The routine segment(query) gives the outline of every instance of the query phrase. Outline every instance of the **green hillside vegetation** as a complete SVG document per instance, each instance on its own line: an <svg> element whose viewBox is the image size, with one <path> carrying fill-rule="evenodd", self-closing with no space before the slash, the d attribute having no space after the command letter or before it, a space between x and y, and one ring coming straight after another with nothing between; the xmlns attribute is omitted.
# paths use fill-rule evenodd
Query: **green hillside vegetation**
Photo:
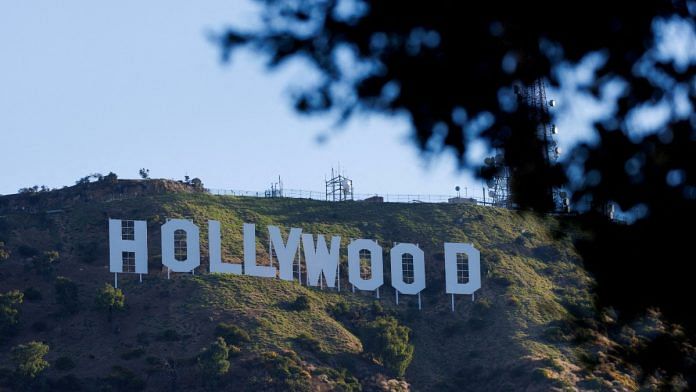
<svg viewBox="0 0 696 392"><path fill-rule="evenodd" d="M556 219L495 208L467 205L345 202L335 203L296 199L267 199L208 195L166 181L150 180L112 183L93 183L37 194L0 197L0 280L1 380L7 387L54 390L122 390L159 389L206 390L218 388L273 390L541 390L575 388L637 388L635 370L613 366L602 358L612 344L596 331L590 279L572 245L572 233ZM222 223L223 260L241 261L243 222L256 223L258 259L268 260L268 225L279 225L285 236L292 226L309 233L342 236L341 292L273 279L207 273L207 219L216 219ZM108 270L108 218L148 220L149 273L140 284L137 275L119 275L119 290L112 289L113 275ZM201 229L202 266L194 274L172 274L169 280L160 260L160 226L169 218L191 218ZM472 242L481 252L483 286L474 297L457 295L455 313L450 310L450 297L444 293L443 242ZM385 282L378 301L374 292L351 292L347 284L346 247L350 238L376 239L385 250ZM426 255L426 289L422 294L422 310L418 310L416 297L402 295L397 306L389 277L388 251L393 241L418 243ZM22 367L12 353L40 343L31 368L36 377L13 377Z"/></svg>

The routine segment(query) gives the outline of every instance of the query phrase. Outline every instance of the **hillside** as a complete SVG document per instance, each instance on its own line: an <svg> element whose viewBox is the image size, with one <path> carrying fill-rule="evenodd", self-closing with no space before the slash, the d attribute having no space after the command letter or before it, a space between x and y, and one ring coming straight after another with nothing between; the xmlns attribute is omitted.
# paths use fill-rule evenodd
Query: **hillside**
<svg viewBox="0 0 696 392"><path fill-rule="evenodd" d="M32 340L45 342L51 349L45 357L51 365L44 373L44 385L68 390L79 384L85 390L179 389L192 391L211 387L199 369L197 356L217 338L221 321L238 327L250 337L231 337L230 371L215 384L239 390L359 390L548 390L552 388L636 387L627 370L602 368L587 371L583 361L605 349L597 343L597 335L587 328L594 317L590 280L573 248L570 236L556 219L494 208L468 205L343 202L335 203L296 199L266 199L208 195L167 181L152 180L110 183L95 183L42 193L0 197L0 239L10 257L0 263L0 294L17 289L24 293L17 332L0 341L0 368L13 369L9 348ZM397 306L387 273L379 301L373 292L322 290L280 280L207 273L207 219L221 221L223 257L226 261L242 259L242 222L257 224L257 249L260 259L268 258L266 225L303 228L303 232L342 236L341 280L347 283L346 246L350 238L374 238L388 250L393 241L418 243L426 255L427 288L423 291L421 312L414 297L402 296ZM148 220L149 273L140 284L136 275L120 277L119 286L125 295L125 310L110 315L94 307L96 292L114 278L108 271L108 217ZM191 218L201 229L202 266L194 274L172 274L169 281L160 261L160 226L168 218ZM450 297L444 293L443 246L444 242L471 242L481 251L482 285L473 302L469 296L457 296L455 312L450 311ZM415 348L412 362L401 380L365 347L371 321L390 316L410 329L410 341ZM71 312L59 303L55 288L59 276L77 282L79 305ZM308 300L308 308L295 306L299 297ZM56 258L45 255L54 250Z"/></svg>

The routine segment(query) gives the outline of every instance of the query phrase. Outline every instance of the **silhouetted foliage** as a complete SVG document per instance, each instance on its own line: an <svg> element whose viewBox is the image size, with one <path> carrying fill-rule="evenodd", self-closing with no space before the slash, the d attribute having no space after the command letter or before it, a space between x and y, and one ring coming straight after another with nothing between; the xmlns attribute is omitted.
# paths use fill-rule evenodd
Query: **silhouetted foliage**
<svg viewBox="0 0 696 392"><path fill-rule="evenodd" d="M59 261L60 257L59 252L55 251L45 251L40 255L35 257L32 261L32 267L37 274L47 278L52 276L54 272L54 265Z"/></svg>
<svg viewBox="0 0 696 392"><path fill-rule="evenodd" d="M109 184L113 185L117 184L118 177L117 174L113 173L114 172L110 172L105 176L104 175L103 180L107 182Z"/></svg>
<svg viewBox="0 0 696 392"><path fill-rule="evenodd" d="M16 334L18 330L20 310L19 307L23 301L23 293L17 290L13 290L0 295L0 343L9 336Z"/></svg>
<svg viewBox="0 0 696 392"><path fill-rule="evenodd" d="M142 179L149 179L149 169L143 168L142 167L139 171L139 174Z"/></svg>
<svg viewBox="0 0 696 392"><path fill-rule="evenodd" d="M105 178L102 174L98 173L93 173L81 178L76 181L76 185L81 185L88 184L93 181L91 180L97 181L101 181Z"/></svg>
<svg viewBox="0 0 696 392"><path fill-rule="evenodd" d="M65 277L57 277L55 284L56 302L61 305L64 311L69 314L77 313L79 309L79 289L76 283Z"/></svg>
<svg viewBox="0 0 696 392"><path fill-rule="evenodd" d="M575 207L599 211L613 202L635 222L624 226L592 213L581 221L588 236L579 246L587 266L597 279L599 305L615 307L624 323L654 307L661 308L666 319L684 325L691 337L696 331L696 312L693 304L694 286L690 280L695 271L688 260L691 231L678 229L679 223L696 221L696 118L694 114L696 62L693 55L695 1L685 0L657 0L633 6L622 2L590 1L572 3L553 1L527 2L385 1L327 1L259 0L263 15L261 27L255 31L230 29L216 37L226 60L237 47L246 46L267 55L271 68L300 57L318 71L318 84L305 86L294 98L295 109L306 114L334 114L341 123L359 111L403 116L411 123L415 141L427 154L453 150L461 164L487 177L493 174L466 155L472 140L481 139L491 148L501 149L512 176L513 199L520 208L547 211L553 207L548 196L551 188L563 186L572 193ZM528 114L531 109L515 99L514 88L527 86L541 78L555 86L564 85L562 67L581 64L588 73L586 80L572 87L577 94L601 100L614 109L593 123L598 141L577 146L561 166L543 160L536 123ZM632 355L630 359L650 370L644 356ZM646 109L653 110L654 125L643 122ZM669 374L685 370L666 367L676 362L669 360L661 369ZM680 54L669 50L677 44L687 48ZM690 385L696 384L692 371L687 377ZM679 357L678 350L667 351Z"/></svg>
<svg viewBox="0 0 696 392"><path fill-rule="evenodd" d="M51 191L50 190L50 188L44 185L38 186L39 185L35 185L31 187L20 188L18 191L19 194L31 195L39 193L43 193Z"/></svg>
<svg viewBox="0 0 696 392"><path fill-rule="evenodd" d="M49 363L44 359L49 350L49 346L40 342L33 341L26 344L21 344L12 348L10 355L15 368L16 375L23 379L29 380L35 378L47 368L49 367Z"/></svg>
<svg viewBox="0 0 696 392"><path fill-rule="evenodd" d="M200 191L204 190L204 186L203 185L202 180L196 177L191 180L190 183L193 187L195 190Z"/></svg>

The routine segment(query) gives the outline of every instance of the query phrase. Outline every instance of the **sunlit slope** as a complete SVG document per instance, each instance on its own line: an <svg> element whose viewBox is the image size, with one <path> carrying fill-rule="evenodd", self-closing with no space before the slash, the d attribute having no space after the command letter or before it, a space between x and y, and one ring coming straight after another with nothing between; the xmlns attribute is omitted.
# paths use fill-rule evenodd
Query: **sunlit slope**
<svg viewBox="0 0 696 392"><path fill-rule="evenodd" d="M161 389L173 382L192 389L203 388L195 356L215 339L218 322L232 323L248 333L251 340L238 342L228 377L239 387L277 389L277 366L301 369L296 388L333 389L352 376L362 384L363 389L404 387L406 383L386 382L395 375L365 354L361 329L345 317L346 309L365 318L393 315L410 329L415 352L404 378L413 390L523 389L538 390L575 385L590 376L578 368L582 354L576 342L572 320L592 315L589 279L569 239L561 233L556 220L496 208L449 204L333 203L295 199L264 199L214 196L197 193L145 194L120 200L61 201L59 197L28 212L6 207L0 215L0 239L12 253L9 259L0 263L0 292L31 287L39 290L43 299L22 302L19 333L2 343L2 352L19 343L40 339L50 344L49 363L66 356L75 362L74 368L64 371L52 366L45 375L56 378L72 373L87 385L97 385L119 366L141 378L147 388ZM223 257L228 262L242 259L242 223L256 223L258 261L268 260L268 225L279 225L285 234L293 226L311 234L341 235L342 291L323 290L281 280L207 273L207 219L221 221ZM389 263L385 262L385 284L380 291L379 307L374 292L351 293L347 286L346 245L351 238L376 239L384 249L386 261L393 242L416 242L425 251L427 288L422 294L422 310L418 311L416 297L401 295L398 307L389 280ZM108 271L107 218L140 219L148 221L149 273L140 284L136 276L120 275L119 284L126 297L126 310L114 313L112 321L93 306L97 290L114 278ZM191 218L201 229L202 266L193 274L172 274L170 281L160 263L160 226L169 218ZM470 242L481 251L483 286L475 296L455 296L455 311L451 312L451 297L444 292L443 242ZM66 276L79 284L80 310L74 314L64 314L56 303L54 287L56 276ZM52 274L40 274L30 267L41 252L54 250L61 254ZM298 297L308 297L309 309L298 310L293 306ZM6 354L0 366L12 367ZM343 375L333 373L329 369L346 369Z"/></svg>

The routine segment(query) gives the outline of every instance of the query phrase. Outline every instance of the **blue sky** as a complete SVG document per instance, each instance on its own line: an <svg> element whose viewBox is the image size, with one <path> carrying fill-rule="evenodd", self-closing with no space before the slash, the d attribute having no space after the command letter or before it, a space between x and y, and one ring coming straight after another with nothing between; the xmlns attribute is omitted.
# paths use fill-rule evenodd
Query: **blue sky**
<svg viewBox="0 0 696 392"><path fill-rule="evenodd" d="M122 178L136 178L139 167L149 168L153 177L181 179L186 175L200 177L208 188L263 190L280 174L287 188L322 190L324 175L339 164L354 181L357 193L413 193L452 194L457 184L481 195L481 184L469 174L458 172L453 158L448 155L426 162L409 141L408 125L403 119L380 117L357 117L341 130L331 130L332 119L308 119L293 113L290 104L291 85L306 80L307 70L295 63L278 72L268 73L261 60L252 53L235 53L231 64L221 64L218 49L207 40L206 34L231 24L252 25L256 10L245 1L123 1L115 2L31 0L0 3L0 165L3 169L0 194L15 193L18 188L37 184L55 187L74 184L75 180L90 173L115 171ZM576 118L600 110L594 102L579 102L559 124L562 131L560 141L565 146L589 134L585 125ZM318 145L317 136L329 131L328 142Z"/></svg>

